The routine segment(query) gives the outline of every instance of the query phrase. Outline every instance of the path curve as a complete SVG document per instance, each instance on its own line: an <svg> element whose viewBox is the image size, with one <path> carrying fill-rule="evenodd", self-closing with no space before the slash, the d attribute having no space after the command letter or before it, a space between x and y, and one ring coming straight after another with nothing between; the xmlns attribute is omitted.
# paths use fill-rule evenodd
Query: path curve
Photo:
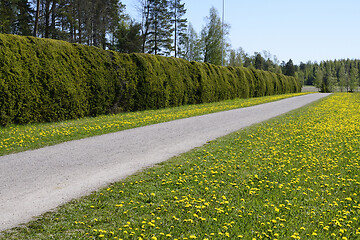
<svg viewBox="0 0 360 240"><path fill-rule="evenodd" d="M57 207L75 198L86 195L108 184L119 180L140 170L158 163L202 145L209 141L251 125L264 121L292 110L296 109L329 95L317 93L285 99L278 101L250 107L221 112L142 127L64 143L39 149L0 157L0 231L16 226Z"/></svg>

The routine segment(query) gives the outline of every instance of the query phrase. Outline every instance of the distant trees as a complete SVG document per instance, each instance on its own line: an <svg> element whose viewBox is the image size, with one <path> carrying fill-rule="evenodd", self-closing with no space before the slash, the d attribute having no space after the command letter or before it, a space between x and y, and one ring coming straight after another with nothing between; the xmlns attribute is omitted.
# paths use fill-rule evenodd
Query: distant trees
<svg viewBox="0 0 360 240"><path fill-rule="evenodd" d="M236 67L240 67L244 65L244 59L246 55L246 54L242 48L241 47L236 50L231 48L229 56L229 61L228 65L231 66Z"/></svg>
<svg viewBox="0 0 360 240"><path fill-rule="evenodd" d="M317 87L320 91L324 92L328 92L337 89L340 91L350 91L348 92L356 91L359 87L359 82L360 76L359 72L360 66L360 60L341 59L343 60L323 61L319 63L315 62L300 63L300 67L295 73L304 84L309 85L313 85Z"/></svg>

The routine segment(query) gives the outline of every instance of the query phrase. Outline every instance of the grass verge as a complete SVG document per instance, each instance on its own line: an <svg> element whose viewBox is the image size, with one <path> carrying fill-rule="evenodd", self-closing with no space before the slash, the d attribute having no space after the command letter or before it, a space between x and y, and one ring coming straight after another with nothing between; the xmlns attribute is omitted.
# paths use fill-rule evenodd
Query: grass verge
<svg viewBox="0 0 360 240"><path fill-rule="evenodd" d="M360 238L360 163L360 127L358 120L360 116L360 94L335 94L306 107L211 142L203 147L196 149L92 194L60 207L56 212L46 214L38 220L30 223L23 227L3 232L3 239L196 239L356 239Z"/></svg>
<svg viewBox="0 0 360 240"><path fill-rule="evenodd" d="M7 127L0 127L0 156L12 153L38 148L63 142L73 140L109 133L115 132L127 129L184 118L238 108L241 108L278 100L304 94L305 93L299 93L295 94L288 94L245 99L236 99L219 102L196 105L191 105L165 109L127 113L112 115L108 115L92 118L85 118L76 120L53 123L34 124L24 125L14 125Z"/></svg>

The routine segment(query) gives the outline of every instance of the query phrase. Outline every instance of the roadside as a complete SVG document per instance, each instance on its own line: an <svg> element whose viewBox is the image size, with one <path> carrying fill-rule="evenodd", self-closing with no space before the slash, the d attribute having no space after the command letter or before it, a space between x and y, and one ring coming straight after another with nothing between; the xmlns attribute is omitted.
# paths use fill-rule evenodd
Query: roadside
<svg viewBox="0 0 360 240"><path fill-rule="evenodd" d="M40 149L0 157L1 182L0 187L0 230L7 229L28 221L37 216L73 199L86 195L99 188L108 184L119 180L136 172L202 145L209 141L246 127L269 119L306 105L329 95L317 93L295 97L251 107L216 113L137 128L90 138L68 142Z"/></svg>

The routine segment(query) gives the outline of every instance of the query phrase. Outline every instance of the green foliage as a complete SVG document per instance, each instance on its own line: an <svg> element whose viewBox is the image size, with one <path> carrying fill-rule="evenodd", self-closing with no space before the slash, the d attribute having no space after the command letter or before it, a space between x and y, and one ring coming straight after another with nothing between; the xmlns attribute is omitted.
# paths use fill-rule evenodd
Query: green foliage
<svg viewBox="0 0 360 240"><path fill-rule="evenodd" d="M50 122L119 112L161 108L191 104L212 102L240 97L244 98L286 93L301 91L300 84L295 78L253 69L218 66L206 63L190 62L181 59L164 57L146 54L124 54L92 47L60 41L10 35L0 35L0 125L7 125L13 123L22 124L34 122Z"/></svg>

